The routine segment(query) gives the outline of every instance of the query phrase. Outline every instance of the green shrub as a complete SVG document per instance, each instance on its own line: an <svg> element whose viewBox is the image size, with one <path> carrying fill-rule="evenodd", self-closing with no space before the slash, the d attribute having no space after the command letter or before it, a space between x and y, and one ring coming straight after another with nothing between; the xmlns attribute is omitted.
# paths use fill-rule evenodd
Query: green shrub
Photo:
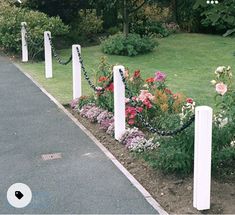
<svg viewBox="0 0 235 215"><path fill-rule="evenodd" d="M221 31L225 32L227 30L235 28L235 18L234 14L235 14L234 0L229 0L223 1L218 4L214 5L210 5L206 4L206 1L204 2L197 0L194 6L195 9L201 8L202 9L202 13L201 14L202 17L201 24L208 28L213 28L216 30L220 32Z"/></svg>
<svg viewBox="0 0 235 215"><path fill-rule="evenodd" d="M139 34L142 36L146 35L147 36L155 35L156 36L161 37L165 37L169 35L169 31L165 28L163 24L159 22L150 20L149 19L145 21L143 20L137 20L137 21L132 23L131 26L131 32Z"/></svg>
<svg viewBox="0 0 235 215"><path fill-rule="evenodd" d="M2 1L0 1L0 44L6 51L11 52L16 54L20 54L21 48L21 22L27 22L27 27L30 31L30 35L35 44L39 43L42 44L43 40L43 31L51 31L53 36L62 35L68 33L68 26L64 25L59 17L53 17L49 18L46 14L40 12L34 11L29 11L29 10L16 7ZM39 46L32 45L32 43L28 43L30 57L34 58L36 56L41 56L43 49L43 45Z"/></svg>
<svg viewBox="0 0 235 215"><path fill-rule="evenodd" d="M72 39L77 42L78 38L81 40L93 40L94 35L103 31L103 26L102 28L103 22L103 20L99 17L97 17L94 11L89 12L85 14L85 12L80 10L78 18L77 17L76 22L72 23L72 29L73 29L71 33L72 35Z"/></svg>
<svg viewBox="0 0 235 215"><path fill-rule="evenodd" d="M106 39L101 41L101 43L102 51L107 54L121 55L128 56L137 56L135 55L146 53L151 51L156 47L157 43L156 41L148 37L141 37L140 35L136 34L130 34L126 37L122 34L121 33L111 36L110 36Z"/></svg>
<svg viewBox="0 0 235 215"><path fill-rule="evenodd" d="M110 27L107 31L109 35L113 35L118 33L119 31L120 33L120 28L115 26L116 27Z"/></svg>
<svg viewBox="0 0 235 215"><path fill-rule="evenodd" d="M194 129L193 126L190 127L184 131L173 137L166 137L162 138L159 140L160 146L158 150L148 153L145 154L144 157L150 164L153 168L159 169L163 172L165 173L184 174L188 174L192 172L193 164L193 159L194 137Z"/></svg>

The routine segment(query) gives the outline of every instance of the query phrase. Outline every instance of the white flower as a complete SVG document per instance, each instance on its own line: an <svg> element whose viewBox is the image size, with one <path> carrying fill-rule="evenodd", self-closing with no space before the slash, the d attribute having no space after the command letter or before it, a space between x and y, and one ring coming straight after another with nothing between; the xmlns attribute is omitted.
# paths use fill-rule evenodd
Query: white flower
<svg viewBox="0 0 235 215"><path fill-rule="evenodd" d="M219 74L225 72L226 68L225 66L221 66L217 67L217 69L215 70L215 74Z"/></svg>
<svg viewBox="0 0 235 215"><path fill-rule="evenodd" d="M216 80L212 80L211 83L213 85L215 85L217 83Z"/></svg>
<svg viewBox="0 0 235 215"><path fill-rule="evenodd" d="M230 144L231 147L235 147L235 140L233 140Z"/></svg>
<svg viewBox="0 0 235 215"><path fill-rule="evenodd" d="M143 87L145 88L149 88L148 84L144 84Z"/></svg>
<svg viewBox="0 0 235 215"><path fill-rule="evenodd" d="M226 70L229 71L231 70L231 66L228 66Z"/></svg>
<svg viewBox="0 0 235 215"><path fill-rule="evenodd" d="M220 126L221 128L225 126L227 123L228 125L228 118L227 117L223 119L220 121Z"/></svg>

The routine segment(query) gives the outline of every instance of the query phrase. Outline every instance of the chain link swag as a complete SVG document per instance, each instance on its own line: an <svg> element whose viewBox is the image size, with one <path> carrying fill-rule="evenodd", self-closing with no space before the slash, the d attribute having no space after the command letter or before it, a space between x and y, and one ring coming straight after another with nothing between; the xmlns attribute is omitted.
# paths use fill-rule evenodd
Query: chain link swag
<svg viewBox="0 0 235 215"><path fill-rule="evenodd" d="M31 36L30 31L27 26L28 25L23 24L25 25L23 25L26 31L25 39L26 39L27 44L30 44L35 47L39 47L43 45L43 40L41 40L41 41L37 43L36 41L35 43Z"/></svg>
<svg viewBox="0 0 235 215"><path fill-rule="evenodd" d="M52 39L49 34L49 32L47 35L52 49L53 55L58 63L62 65L66 65L70 63L72 60L72 53L71 55L67 61L63 61L59 55L58 55L56 50L53 44Z"/></svg>
<svg viewBox="0 0 235 215"><path fill-rule="evenodd" d="M95 86L90 79L86 70L84 66L83 60L82 59L81 54L78 47L76 48L79 59L79 63L80 62L83 73L83 74L89 85L91 89L92 89L96 92L101 93L101 94L104 93L105 89L110 86L111 83L113 83L113 74L111 77L109 82L103 87Z"/></svg>

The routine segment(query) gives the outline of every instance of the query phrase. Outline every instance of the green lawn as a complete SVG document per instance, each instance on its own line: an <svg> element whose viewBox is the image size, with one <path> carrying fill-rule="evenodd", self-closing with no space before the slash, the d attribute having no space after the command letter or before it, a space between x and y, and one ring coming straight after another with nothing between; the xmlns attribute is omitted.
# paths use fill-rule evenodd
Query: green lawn
<svg viewBox="0 0 235 215"><path fill-rule="evenodd" d="M210 81L214 78L213 74L217 66L224 65L230 65L235 72L235 57L232 55L235 50L235 42L234 38L224 38L220 36L197 34L185 34L176 34L163 39L159 39L159 47L149 54L134 57L108 56L108 59L111 64L121 64L129 68L131 72L136 69L140 69L144 78L151 76L154 76L155 71L160 70L166 72L169 86L171 88L176 92L182 92L189 97L195 98L201 105L213 105L214 88L210 85ZM23 68L49 91L53 95L62 103L68 103L72 97L72 79L71 64L67 66L63 66L56 63L53 64L53 69L54 79L46 80L44 76L44 62L40 63L28 63L20 64ZM105 55L101 51L99 46L94 46L92 47L82 48L82 55L84 59L85 66L91 77L98 65L100 57ZM71 53L71 49L67 49L60 52L63 57L67 59ZM89 88L84 80L83 83L83 94L89 93Z"/></svg>

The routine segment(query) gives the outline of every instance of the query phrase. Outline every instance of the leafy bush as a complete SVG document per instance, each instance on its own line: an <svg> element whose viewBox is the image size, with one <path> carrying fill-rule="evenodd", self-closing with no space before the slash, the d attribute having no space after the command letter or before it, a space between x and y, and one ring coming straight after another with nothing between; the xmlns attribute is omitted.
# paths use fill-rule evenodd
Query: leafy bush
<svg viewBox="0 0 235 215"><path fill-rule="evenodd" d="M92 40L95 34L102 32L103 28L102 26L103 24L103 20L99 17L97 17L94 11L93 11L86 13L82 10L81 10L77 19L75 21L77 22L72 23L72 29L74 29L71 33L73 38L72 39L76 41L78 40L77 38L84 40Z"/></svg>
<svg viewBox="0 0 235 215"><path fill-rule="evenodd" d="M26 9L19 8L13 5L13 6L0 0L0 45L7 51L14 53L19 54L21 50L21 22L26 22L29 30L30 30L30 35L34 43L41 43L42 45L43 39L43 31L51 31L53 36L62 35L68 33L68 26L64 25L59 17L53 17L49 18L46 14L40 12L34 11L30 11ZM28 43L29 49L29 54L33 57L38 56L42 54L43 46L35 46L31 44L33 43Z"/></svg>
<svg viewBox="0 0 235 215"><path fill-rule="evenodd" d="M145 21L143 20L138 20L135 22L131 24L131 29L130 27L131 32L139 34L142 36L144 35L149 36L153 35L156 36L161 37L165 37L169 35L169 31L164 27L162 23L155 21L149 20L149 19Z"/></svg>
<svg viewBox="0 0 235 215"><path fill-rule="evenodd" d="M120 28L115 26L116 27L110 27L107 31L109 35L113 35L118 33L119 31L120 33Z"/></svg>
<svg viewBox="0 0 235 215"><path fill-rule="evenodd" d="M136 34L130 34L126 37L122 34L121 33L111 36L110 36L106 39L101 41L101 43L102 51L107 54L121 55L128 56L134 56L152 51L157 45L156 41L148 37L141 37L140 35Z"/></svg>
<svg viewBox="0 0 235 215"><path fill-rule="evenodd" d="M218 31L224 31L235 28L235 19L234 15L235 13L234 0L229 0L219 1L219 4L214 5L210 5L206 4L206 1L197 0L194 6L195 9L202 8L203 12L201 13L202 19L201 23L206 27L213 27Z"/></svg>
<svg viewBox="0 0 235 215"><path fill-rule="evenodd" d="M192 126L190 127L184 131L173 137L170 137L160 138L159 143L160 143L160 147L155 151L153 151L149 153L145 153L143 156L145 160L149 162L152 167L160 170L165 173L186 174L192 173L193 163L194 138L194 127Z"/></svg>

